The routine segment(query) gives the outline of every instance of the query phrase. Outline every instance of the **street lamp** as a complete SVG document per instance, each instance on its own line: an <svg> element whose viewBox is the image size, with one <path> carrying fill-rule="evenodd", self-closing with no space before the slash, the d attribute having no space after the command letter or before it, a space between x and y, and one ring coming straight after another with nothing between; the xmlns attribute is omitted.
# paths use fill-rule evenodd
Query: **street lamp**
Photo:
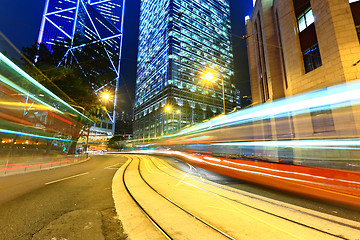
<svg viewBox="0 0 360 240"><path fill-rule="evenodd" d="M171 110L171 105L170 107L169 105L165 107L165 111L168 112L172 111Z"/></svg>
<svg viewBox="0 0 360 240"><path fill-rule="evenodd" d="M168 106L165 106L165 111L166 113L170 113L172 109L170 105L166 105ZM166 128L167 132L166 130L166 136L169 132L168 127L168 119L166 116L166 126L167 130ZM173 125L173 120L172 123ZM173 117L174 119L174 116Z"/></svg>
<svg viewBox="0 0 360 240"><path fill-rule="evenodd" d="M210 82L213 80L213 73L209 72L208 72L206 73L205 73L204 77L206 78L204 79Z"/></svg>
<svg viewBox="0 0 360 240"><path fill-rule="evenodd" d="M106 92L102 94L102 98L106 101L110 99L110 94Z"/></svg>
<svg viewBox="0 0 360 240"><path fill-rule="evenodd" d="M176 112L179 116L178 120L179 118L178 125L178 130L182 129L181 128L181 112L179 108Z"/></svg>
<svg viewBox="0 0 360 240"><path fill-rule="evenodd" d="M225 100L225 97L224 82L223 78L221 76L222 84L222 90L223 102L223 106L224 116L226 112ZM212 72L206 72L204 75L204 79L209 82L213 83L214 82L213 80L214 76Z"/></svg>
<svg viewBox="0 0 360 240"><path fill-rule="evenodd" d="M175 109L173 109L171 105L167 105L166 107L165 105L165 109L164 107L166 113L172 113L172 128L171 133L175 132L174 131L174 120L175 122L174 113L179 114L179 126L180 124L179 130L181 127L181 110L179 109L175 111ZM166 124L166 129L167 127L167 122ZM169 133L168 129L167 132L168 133Z"/></svg>

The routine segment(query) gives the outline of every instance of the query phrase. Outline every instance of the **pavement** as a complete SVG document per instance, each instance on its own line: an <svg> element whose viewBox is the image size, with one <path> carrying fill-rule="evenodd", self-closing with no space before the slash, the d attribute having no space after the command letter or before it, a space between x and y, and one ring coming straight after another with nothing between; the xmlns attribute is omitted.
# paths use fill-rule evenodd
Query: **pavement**
<svg viewBox="0 0 360 240"><path fill-rule="evenodd" d="M65 155L65 156L41 157L20 157L14 158L9 161L5 160L4 159L0 160L0 177L3 177L11 175L22 174L26 174L26 173L52 169L54 168L67 166L69 165L81 163L90 159L87 155L79 155L73 156L69 155L69 156Z"/></svg>
<svg viewBox="0 0 360 240"><path fill-rule="evenodd" d="M100 211L92 210L78 210L66 214L55 220L41 230L33 236L32 240L41 240L48 239L51 235L51 240L81 239L94 240L103 240L105 239L102 232L102 217Z"/></svg>
<svg viewBox="0 0 360 240"><path fill-rule="evenodd" d="M126 239L132 240L139 239L146 239L151 240L164 239L163 235L159 232L134 202L132 198L126 193L125 187L123 183L122 177L126 167L131 163L128 160L116 173L113 179L112 186L112 192L116 210L119 218L123 225L124 233L129 237Z"/></svg>

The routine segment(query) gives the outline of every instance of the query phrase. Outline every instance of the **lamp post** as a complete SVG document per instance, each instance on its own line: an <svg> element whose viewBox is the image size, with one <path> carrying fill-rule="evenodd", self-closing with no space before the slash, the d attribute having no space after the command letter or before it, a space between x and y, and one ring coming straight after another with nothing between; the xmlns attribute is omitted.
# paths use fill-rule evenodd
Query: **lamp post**
<svg viewBox="0 0 360 240"><path fill-rule="evenodd" d="M162 125L161 132L161 136L165 135L164 134L164 119L163 112L161 112L161 121L162 119L161 124L162 122L161 127Z"/></svg>
<svg viewBox="0 0 360 240"><path fill-rule="evenodd" d="M174 111L172 111L172 126L171 133L173 133L174 129Z"/></svg>
<svg viewBox="0 0 360 240"><path fill-rule="evenodd" d="M154 138L158 137L157 136L157 122L156 109L155 109L154 113L155 117L154 124Z"/></svg>
<svg viewBox="0 0 360 240"><path fill-rule="evenodd" d="M172 106L168 105L166 106L165 107L165 111L166 113L170 113L171 111L172 117L172 126L171 133L175 132L174 131L174 120L175 120L174 116L175 112L178 114L179 114L179 124L181 124L181 115L181 110L179 109L175 111L175 109L172 108ZM181 127L181 125L180 125L179 130ZM166 122L166 126L167 128L167 124ZM168 133L169 133L168 129L167 132Z"/></svg>
<svg viewBox="0 0 360 240"><path fill-rule="evenodd" d="M225 98L225 96L224 81L222 77L221 76L222 86L222 90L223 102L223 106L224 116L226 113ZM213 82L214 75L212 75L214 74L210 72L206 72L204 76L205 80L209 82Z"/></svg>
<svg viewBox="0 0 360 240"><path fill-rule="evenodd" d="M178 114L179 114L179 117L178 130L182 129L181 128L181 112L179 109L175 112Z"/></svg>
<svg viewBox="0 0 360 240"><path fill-rule="evenodd" d="M167 136L169 132L168 127L168 119L167 114L172 111L170 110L172 109L170 105L166 105L168 106L165 106L166 118L166 134Z"/></svg>

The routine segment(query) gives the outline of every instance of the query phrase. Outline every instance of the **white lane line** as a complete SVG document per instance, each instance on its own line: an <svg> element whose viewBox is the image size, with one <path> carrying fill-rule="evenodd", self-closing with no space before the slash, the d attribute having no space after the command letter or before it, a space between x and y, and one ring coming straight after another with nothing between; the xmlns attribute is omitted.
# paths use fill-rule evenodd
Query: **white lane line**
<svg viewBox="0 0 360 240"><path fill-rule="evenodd" d="M47 185L58 182L66 180L77 177L82 176L90 173L88 172L84 173L81 174L75 175L68 177L64 178L49 182L45 183L45 185Z"/></svg>
<svg viewBox="0 0 360 240"><path fill-rule="evenodd" d="M188 165L189 169L189 171L192 171L193 168L196 172L196 168L193 166L187 163L186 164Z"/></svg>
<svg viewBox="0 0 360 240"><path fill-rule="evenodd" d="M114 166L117 166L121 163L118 163L104 168L105 169L117 169L119 168Z"/></svg>

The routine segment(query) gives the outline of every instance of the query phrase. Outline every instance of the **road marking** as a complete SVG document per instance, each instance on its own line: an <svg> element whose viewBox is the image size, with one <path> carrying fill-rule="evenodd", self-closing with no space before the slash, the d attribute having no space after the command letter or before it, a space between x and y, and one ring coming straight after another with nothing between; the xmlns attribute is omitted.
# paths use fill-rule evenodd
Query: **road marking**
<svg viewBox="0 0 360 240"><path fill-rule="evenodd" d="M117 169L120 167L114 167L116 166L120 164L121 163L118 163L104 168L105 169Z"/></svg>
<svg viewBox="0 0 360 240"><path fill-rule="evenodd" d="M189 170L192 171L193 168L196 172L198 170L193 166L187 163L185 163L189 166Z"/></svg>
<svg viewBox="0 0 360 240"><path fill-rule="evenodd" d="M200 178L202 182L204 182L204 178L202 177L200 173L197 169L198 168L196 168L188 163L185 163L189 166L190 170L189 168L190 172L188 174L190 175L192 171L193 170L194 170L193 172L195 173L191 174L195 176L195 174L199 175L198 176L196 176Z"/></svg>
<svg viewBox="0 0 360 240"><path fill-rule="evenodd" d="M77 177L82 176L90 173L88 172L84 173L81 174L75 175L68 177L64 178L49 182L45 183L45 185L47 185L58 182L66 180Z"/></svg>

